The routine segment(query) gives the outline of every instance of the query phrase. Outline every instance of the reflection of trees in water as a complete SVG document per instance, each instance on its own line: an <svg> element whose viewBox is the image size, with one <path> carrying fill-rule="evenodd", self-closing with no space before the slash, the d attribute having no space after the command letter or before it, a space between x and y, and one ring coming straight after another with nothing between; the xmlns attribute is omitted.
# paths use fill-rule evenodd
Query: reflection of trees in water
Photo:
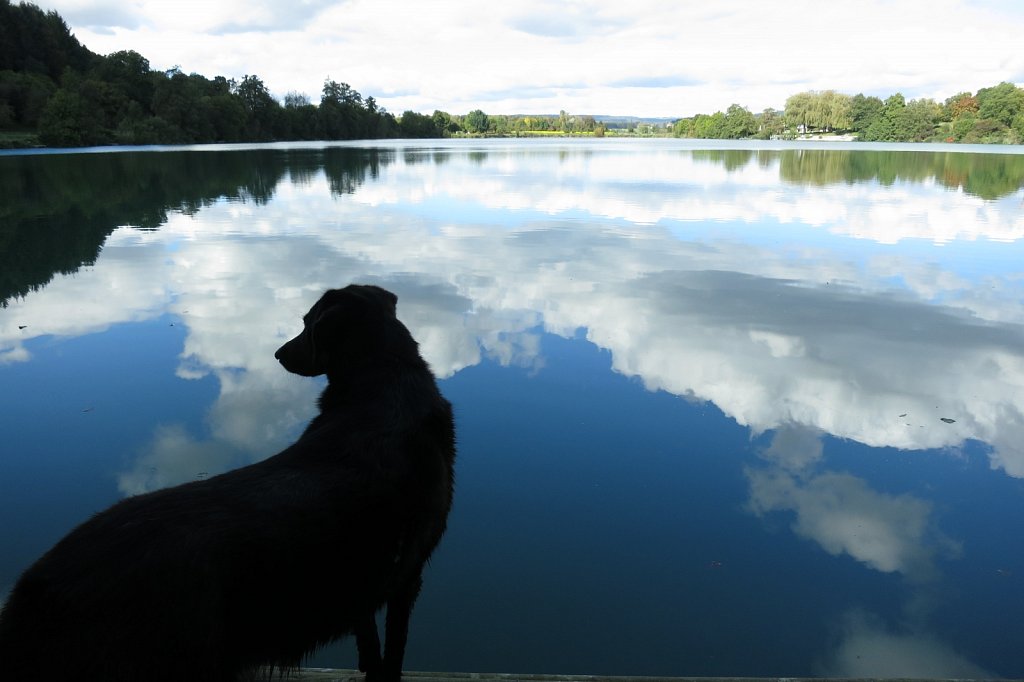
<svg viewBox="0 0 1024 682"><path fill-rule="evenodd" d="M694 150L690 153L694 160L708 162L717 163L723 166L727 171L732 172L747 166L757 153L752 150L722 150L712 149L710 150Z"/></svg>
<svg viewBox="0 0 1024 682"><path fill-rule="evenodd" d="M368 179L375 180L379 177L381 168L395 161L395 152L390 150L330 148L322 151L322 167L328 180L331 193L336 195L351 194Z"/></svg>
<svg viewBox="0 0 1024 682"><path fill-rule="evenodd" d="M720 164L730 173L745 167L754 160L763 168L778 162L782 181L793 183L823 186L835 184L852 184L875 181L887 186L898 182L923 182L933 180L950 189L959 189L983 199L992 200L1007 196L1024 187L1024 155L984 154L953 152L916 152L855 150L797 149L793 150L695 150L689 152L694 160Z"/></svg>
<svg viewBox="0 0 1024 682"><path fill-rule="evenodd" d="M283 179L306 186L323 172L333 195L350 194L397 158L394 150L336 147L318 149L265 149L226 151L191 151L12 156L0 159L0 306L46 284L55 273L69 273L94 262L106 237L119 225L154 230L166 222L169 210L190 214L221 199L262 204L270 200ZM755 162L764 169L777 165L783 182L819 185L934 181L987 200L1008 196L1024 186L1024 155L941 152L900 152L839 149L723 150L686 151L694 161L720 164L730 173ZM405 154L407 163L448 160L448 154ZM466 155L472 162L483 163L489 156L487 151L473 150ZM573 153L561 150L562 161Z"/></svg>
<svg viewBox="0 0 1024 682"><path fill-rule="evenodd" d="M118 227L127 225L142 229L157 229L166 222L169 210L191 215L221 199L264 204L272 198L278 184L286 177L298 184L307 184L323 169L333 194L351 193L368 179L377 177L381 167L393 161L393 152L379 150L330 148L314 150L245 150L225 152L195 151L13 156L0 159L0 305L46 285L55 273L70 274L82 266L94 263L106 238Z"/></svg>
<svg viewBox="0 0 1024 682"><path fill-rule="evenodd" d="M923 182L933 180L950 189L961 189L967 193L989 201L1012 194L1024 186L1024 156L1003 154L981 154L950 152L914 152L837 150L789 150L781 152L768 152L780 160L780 178L786 182L821 185L875 181L887 186L899 182Z"/></svg>

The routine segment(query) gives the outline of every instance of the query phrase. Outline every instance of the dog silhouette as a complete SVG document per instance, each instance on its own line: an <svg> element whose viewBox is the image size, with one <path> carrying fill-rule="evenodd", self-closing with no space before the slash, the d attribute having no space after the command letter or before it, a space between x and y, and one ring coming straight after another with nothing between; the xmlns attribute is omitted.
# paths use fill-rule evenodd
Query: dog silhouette
<svg viewBox="0 0 1024 682"><path fill-rule="evenodd" d="M326 292L305 316L303 331L280 348L275 355L286 370L305 376L327 375L317 415L294 444L266 460L216 476L122 500L74 529L21 576L0 614L0 679L103 681L236 680L263 668L293 670L311 651L347 635L355 635L360 668L370 682L393 682L400 679L410 615L421 586L423 568L444 533L452 498L455 433L452 411L408 329L396 317L397 296L375 285L353 285ZM374 615L386 606L383 653Z"/></svg>

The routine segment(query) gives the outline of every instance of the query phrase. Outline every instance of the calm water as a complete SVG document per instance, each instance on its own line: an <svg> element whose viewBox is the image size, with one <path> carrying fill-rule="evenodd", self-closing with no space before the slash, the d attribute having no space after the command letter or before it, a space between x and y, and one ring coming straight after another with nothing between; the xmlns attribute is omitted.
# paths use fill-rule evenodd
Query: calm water
<svg viewBox="0 0 1024 682"><path fill-rule="evenodd" d="M414 616L407 661L409 669L665 675L1024 676L1024 148L716 145L660 141L512 141L341 146L280 146L0 156L0 511L0 596L23 569L75 524L126 495L211 475L272 454L293 439L311 415L320 383L284 373L272 356L322 290L352 282L378 283L399 294L399 309L456 408L460 438L456 506ZM343 643L316 656L318 665L354 666L352 647Z"/></svg>

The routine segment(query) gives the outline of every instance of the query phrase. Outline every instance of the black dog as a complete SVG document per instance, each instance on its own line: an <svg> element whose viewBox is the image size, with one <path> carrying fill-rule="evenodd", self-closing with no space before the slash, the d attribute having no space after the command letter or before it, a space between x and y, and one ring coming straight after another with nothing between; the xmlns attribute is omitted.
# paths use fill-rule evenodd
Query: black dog
<svg viewBox="0 0 1024 682"><path fill-rule="evenodd" d="M407 328L395 318L396 296L380 287L353 285L326 293L304 317L305 329L275 354L285 369L304 376L327 375L328 383L319 400L320 411L295 444L267 460L216 477L125 499L75 529L22 575L0 615L0 680L71 679L102 682L157 680L233 680L264 667L291 669L317 647L354 632L362 671L371 682L400 679L409 617L421 585L421 571L444 532L452 496L455 447L452 412ZM387 611L383 657L374 616L386 603Z"/></svg>

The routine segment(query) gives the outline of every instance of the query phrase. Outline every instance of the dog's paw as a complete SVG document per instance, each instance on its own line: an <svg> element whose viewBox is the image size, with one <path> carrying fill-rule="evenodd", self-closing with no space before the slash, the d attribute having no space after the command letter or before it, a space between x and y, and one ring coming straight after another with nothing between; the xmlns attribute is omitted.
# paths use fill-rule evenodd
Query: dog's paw
<svg viewBox="0 0 1024 682"><path fill-rule="evenodd" d="M365 676L365 682L400 682L401 676L400 674L396 676L385 674L381 668L373 671L366 671Z"/></svg>
<svg viewBox="0 0 1024 682"><path fill-rule="evenodd" d="M379 654L373 656L360 654L358 661L358 670L366 674L366 680L369 682L376 682L380 675L382 668L382 660Z"/></svg>
<svg viewBox="0 0 1024 682"><path fill-rule="evenodd" d="M388 670L386 666L382 665L371 671L366 671L365 678L365 682L401 682L401 671Z"/></svg>

